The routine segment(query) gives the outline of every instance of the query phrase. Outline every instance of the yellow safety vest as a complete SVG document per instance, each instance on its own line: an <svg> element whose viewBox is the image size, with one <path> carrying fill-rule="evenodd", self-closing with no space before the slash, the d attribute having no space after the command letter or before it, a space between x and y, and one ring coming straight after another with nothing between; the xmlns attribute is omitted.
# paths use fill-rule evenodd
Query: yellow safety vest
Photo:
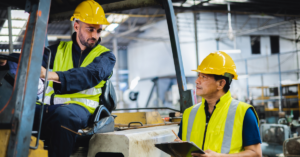
<svg viewBox="0 0 300 157"><path fill-rule="evenodd" d="M94 87L72 94L55 94L54 97L54 101L53 99L54 104L59 104L74 103L80 105L84 107L92 114L93 114L95 109L99 104L99 98L102 93L102 91L101 87L103 87L106 82L107 81L101 81L99 84ZM73 42L71 41L66 42L62 41L61 41L57 49L57 52L54 61L53 67L53 71L66 71L73 68L72 51L72 46ZM96 47L91 50L82 63L80 67L85 67L91 63L92 63L95 58L101 55L101 54L110 50L101 45L97 45ZM46 92L45 103L50 105L51 95L55 93L54 92L53 85L53 81L49 81L48 86Z"/></svg>
<svg viewBox="0 0 300 157"><path fill-rule="evenodd" d="M202 103L193 106L185 110L183 115L182 130L182 141L189 141L194 143L200 148L205 150L209 149L218 153L232 154L240 152L244 150L243 145L243 139L242 137L244 116L245 116L247 110L251 107L255 113L258 121L258 117L253 107L250 105L236 100L231 97L231 93L229 91L221 97L212 115L208 124L206 124L206 116L204 107L205 99L202 98ZM206 128L205 142L203 148L203 143L205 131ZM189 152L188 156L191 156Z"/></svg>

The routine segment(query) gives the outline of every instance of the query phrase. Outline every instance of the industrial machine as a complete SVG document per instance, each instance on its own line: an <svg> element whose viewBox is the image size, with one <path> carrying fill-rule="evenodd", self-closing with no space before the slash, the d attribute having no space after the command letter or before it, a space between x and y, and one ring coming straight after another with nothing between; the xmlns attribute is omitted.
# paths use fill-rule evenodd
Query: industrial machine
<svg viewBox="0 0 300 157"><path fill-rule="evenodd" d="M263 155L272 156L277 156L275 155L280 154L283 152L282 147L283 142L289 138L291 133L290 130L290 129L287 125L275 124L261 124L260 127L260 133L262 141L261 148L262 146Z"/></svg>
<svg viewBox="0 0 300 157"><path fill-rule="evenodd" d="M64 19L70 18L75 8L82 0L25 0L11 0L0 3L6 6L14 6L23 9L30 14L27 24L26 31L19 60L14 59L4 55L0 55L0 59L5 59L18 62L18 69L15 77L6 70L0 71L0 139L1 143L0 152L0 156L15 157L40 156L47 156L47 151L43 149L44 145L39 139L39 135L37 138L32 137L32 129L37 91L44 47L48 45L45 43L48 21ZM92 157L103 156L122 156L126 157L143 156L168 156L154 147L154 143L161 142L173 141L175 137L170 130L178 131L178 123L167 123L159 121L160 116L155 113L150 114L145 121L146 125L142 123L140 124L144 126L137 126L132 124L126 127L119 124L119 131L109 132L113 121L112 116L108 110L100 106L97 112L89 130L83 130L79 133L85 135L81 140L83 145L79 145L79 149L75 152L74 156L88 156ZM171 0L114 0L110 1L104 0L95 0L101 4L105 12L131 9L156 5L165 9L176 73L180 97L181 113L187 108L194 104L191 90L187 90L185 76L182 62L176 23L176 19ZM104 133L98 134L101 129ZM132 127L137 129L130 130Z"/></svg>
<svg viewBox="0 0 300 157"><path fill-rule="evenodd" d="M259 126L262 142L261 146L263 155L269 156L272 157L283 155L286 157L291 156L300 156L300 142L299 138L300 124L296 121L298 120L292 120L288 118L282 118L278 120L278 124L260 124L260 128Z"/></svg>
<svg viewBox="0 0 300 157"><path fill-rule="evenodd" d="M286 140L283 145L283 152L285 157L300 157L300 137L294 137L296 138L291 138Z"/></svg>

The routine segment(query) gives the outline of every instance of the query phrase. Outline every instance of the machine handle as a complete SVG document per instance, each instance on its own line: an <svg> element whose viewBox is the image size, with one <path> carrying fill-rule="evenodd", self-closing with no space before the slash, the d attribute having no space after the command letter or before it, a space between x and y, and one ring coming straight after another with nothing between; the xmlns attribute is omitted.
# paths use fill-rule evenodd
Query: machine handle
<svg viewBox="0 0 300 157"><path fill-rule="evenodd" d="M130 122L128 125L128 129L130 126L130 124L138 123L142 125L140 126L143 126L143 123L141 122Z"/></svg>

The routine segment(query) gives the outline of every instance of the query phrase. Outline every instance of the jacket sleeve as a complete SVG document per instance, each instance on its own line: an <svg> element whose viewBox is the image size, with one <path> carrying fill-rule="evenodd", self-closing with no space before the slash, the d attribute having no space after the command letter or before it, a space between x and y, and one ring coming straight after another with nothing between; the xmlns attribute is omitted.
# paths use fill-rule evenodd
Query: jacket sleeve
<svg viewBox="0 0 300 157"><path fill-rule="evenodd" d="M107 80L108 78L111 74L116 61L116 59L113 53L111 52L105 52L99 56L94 59L92 63L85 67L75 68L62 72L56 72L58 75L61 83L54 83L53 87L56 94L69 94L74 93L91 88L95 86L101 82L103 80Z"/></svg>

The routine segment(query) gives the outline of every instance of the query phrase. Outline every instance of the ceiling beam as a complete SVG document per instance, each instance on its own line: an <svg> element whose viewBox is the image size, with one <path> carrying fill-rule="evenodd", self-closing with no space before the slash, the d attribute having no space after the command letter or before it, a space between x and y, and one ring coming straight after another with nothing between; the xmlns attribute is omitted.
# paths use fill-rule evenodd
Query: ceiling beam
<svg viewBox="0 0 300 157"><path fill-rule="evenodd" d="M121 33L113 35L118 38L119 37L125 36L129 34L139 30L144 27L151 25L154 25L154 23L157 23L165 19L165 18L157 20L156 20L150 23L142 25L143 26L138 26L133 28ZM102 39L101 44L104 44L110 41L112 39L108 37L104 38L103 37L103 41Z"/></svg>

